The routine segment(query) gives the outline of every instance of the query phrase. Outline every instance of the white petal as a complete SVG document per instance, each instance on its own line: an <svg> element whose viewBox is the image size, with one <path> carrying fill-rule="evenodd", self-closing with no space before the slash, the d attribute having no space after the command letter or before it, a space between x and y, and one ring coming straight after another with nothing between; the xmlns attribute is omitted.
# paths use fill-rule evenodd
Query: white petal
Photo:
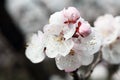
<svg viewBox="0 0 120 80"><path fill-rule="evenodd" d="M32 37L31 42L29 43L27 48L26 49L25 55L26 55L28 59L32 61L33 63L37 63L43 61L43 60L45 57L44 52L43 54L44 48L44 42L45 44L44 39L44 34L40 31L38 31L38 34L34 34Z"/></svg>
<svg viewBox="0 0 120 80"><path fill-rule="evenodd" d="M113 24L115 27L117 31L115 32L118 32L117 36L120 35L120 16L116 16L114 22L114 24Z"/></svg>
<svg viewBox="0 0 120 80"><path fill-rule="evenodd" d="M94 54L95 53L100 49L101 45L101 37L92 27L92 31L90 35L84 38L81 38L81 43L79 45L79 49L87 53Z"/></svg>
<svg viewBox="0 0 120 80"><path fill-rule="evenodd" d="M85 53L81 54L81 57L82 65L87 65L91 64L94 58L94 55L86 54L88 53Z"/></svg>
<svg viewBox="0 0 120 80"><path fill-rule="evenodd" d="M119 57L120 55L120 39L116 39L116 42L115 40L112 44L111 42L112 49L118 53L119 53Z"/></svg>
<svg viewBox="0 0 120 80"><path fill-rule="evenodd" d="M117 18L115 19L112 15L108 14L105 15L100 17L95 21L94 26L95 24L95 30L96 28L97 32L99 32L103 38L103 44L109 43L113 42L116 38L118 31L118 27L119 29L118 25L116 28L116 21L118 24L117 20L118 22Z"/></svg>
<svg viewBox="0 0 120 80"><path fill-rule="evenodd" d="M81 60L79 56L79 54L73 54L75 55L70 55L64 56L66 57L60 56L60 55L55 58L57 67L59 68L57 69L64 70L67 72L70 72L75 70L81 66Z"/></svg>
<svg viewBox="0 0 120 80"><path fill-rule="evenodd" d="M34 63L38 63L44 60L45 56L43 52L43 48L37 47L30 45L26 48L26 53L25 51L26 56L30 61Z"/></svg>
<svg viewBox="0 0 120 80"><path fill-rule="evenodd" d="M73 24L69 25L69 27L68 26L65 26L68 29L64 30L64 38L67 40L67 39L71 38L74 34L76 30L76 28L75 25L72 25ZM67 27L68 27L68 28Z"/></svg>
<svg viewBox="0 0 120 80"><path fill-rule="evenodd" d="M76 54L79 54L79 56L81 60L81 64L83 65L87 65L91 64L94 58L94 55L92 55L88 53L86 53L82 51L75 48L73 48Z"/></svg>
<svg viewBox="0 0 120 80"><path fill-rule="evenodd" d="M49 36L49 37L46 44L46 55L51 58L53 58L57 56L59 54L63 56L66 56L68 53L69 55L69 53L72 48L74 44L72 41L73 40L69 40L65 41L58 38L60 37L53 36Z"/></svg>
<svg viewBox="0 0 120 80"><path fill-rule="evenodd" d="M114 20L114 17L112 15L108 14L101 16L97 18L97 19L94 23L95 27L101 30L103 30L110 29L108 28L112 27L111 24ZM103 28L104 29L102 29L102 28Z"/></svg>
<svg viewBox="0 0 120 80"><path fill-rule="evenodd" d="M45 25L43 30L45 34L52 35L59 35L60 33L61 31L62 33L63 27L64 26L57 24L47 24L49 25Z"/></svg>
<svg viewBox="0 0 120 80"><path fill-rule="evenodd" d="M31 40L30 44L37 45L37 46L41 45L42 42L43 44L44 34L40 31L38 31L38 33L33 35L31 39Z"/></svg>
<svg viewBox="0 0 120 80"><path fill-rule="evenodd" d="M120 64L120 50L119 52L120 44L119 46L120 43L115 43L117 44L105 45L103 46L102 50L103 54L103 58L108 62L114 64Z"/></svg>
<svg viewBox="0 0 120 80"><path fill-rule="evenodd" d="M65 24L63 23L67 20L66 19L63 14L62 12L57 12L55 13L50 16L49 23L52 24Z"/></svg>
<svg viewBox="0 0 120 80"><path fill-rule="evenodd" d="M94 69L91 75L91 80L106 80L108 76L108 71L107 67L103 64L98 64Z"/></svg>

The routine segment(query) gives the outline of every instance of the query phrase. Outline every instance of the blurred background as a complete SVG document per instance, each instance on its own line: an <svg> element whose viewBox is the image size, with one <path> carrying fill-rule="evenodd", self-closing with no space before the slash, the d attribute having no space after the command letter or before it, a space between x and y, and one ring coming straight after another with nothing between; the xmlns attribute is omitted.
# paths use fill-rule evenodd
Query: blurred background
<svg viewBox="0 0 120 80"><path fill-rule="evenodd" d="M120 0L0 0L0 80L72 80L72 79L69 75L64 73L64 71L57 70L54 60L50 59L49 60L47 59L41 63L37 64L34 64L29 61L25 56L25 51L26 43L29 39L31 35L39 30L42 30L43 26L48 23L49 19L49 16L53 13L57 11L59 11L70 6L74 6L75 7L79 10L81 15L85 20L89 21L92 26L93 26L93 22L95 21L98 16L103 15L106 13L110 13L114 15L115 16L120 15ZM115 65L111 67L108 68L108 64L107 66L106 63L102 62L95 69L91 77L91 80L109 80L111 79L107 78L108 76L113 80L120 80L120 69L119 67ZM108 73L113 71L116 71L114 70L118 71L112 76Z"/></svg>

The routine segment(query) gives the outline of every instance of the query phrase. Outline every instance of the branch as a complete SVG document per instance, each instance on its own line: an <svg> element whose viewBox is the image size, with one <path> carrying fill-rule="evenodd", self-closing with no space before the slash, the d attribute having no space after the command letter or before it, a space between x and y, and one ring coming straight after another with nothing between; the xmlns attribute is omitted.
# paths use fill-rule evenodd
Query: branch
<svg viewBox="0 0 120 80"><path fill-rule="evenodd" d="M92 72L93 72L93 70L96 66L96 65L100 63L102 59L102 54L101 50L100 50L95 61L94 61L88 69L89 70L85 73L84 80L86 80L90 77Z"/></svg>

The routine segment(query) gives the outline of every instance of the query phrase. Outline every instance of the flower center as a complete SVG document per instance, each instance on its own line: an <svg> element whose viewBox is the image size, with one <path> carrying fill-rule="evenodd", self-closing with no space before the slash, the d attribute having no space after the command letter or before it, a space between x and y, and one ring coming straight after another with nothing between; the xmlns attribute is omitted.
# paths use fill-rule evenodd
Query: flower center
<svg viewBox="0 0 120 80"><path fill-rule="evenodd" d="M71 49L70 53L68 54L70 55L74 55L75 53L75 51Z"/></svg>

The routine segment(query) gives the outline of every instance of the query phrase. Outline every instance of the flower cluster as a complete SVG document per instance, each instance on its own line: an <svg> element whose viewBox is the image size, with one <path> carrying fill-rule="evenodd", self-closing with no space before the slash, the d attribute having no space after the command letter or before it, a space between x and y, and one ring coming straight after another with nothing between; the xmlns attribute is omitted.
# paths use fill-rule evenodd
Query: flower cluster
<svg viewBox="0 0 120 80"><path fill-rule="evenodd" d="M102 44L102 48L103 58L104 59L108 62L114 64L120 64L120 49L119 51L120 45L120 16L115 17L111 16L113 15L107 14L103 16L101 16L96 20L94 24L96 29L98 32L99 33L101 34L103 42Z"/></svg>
<svg viewBox="0 0 120 80"><path fill-rule="evenodd" d="M67 8L69 9L64 9L51 15L49 20L49 24L45 25L43 29L43 33L42 31L38 31L38 33L33 35L29 44L28 42L28 46L26 49L26 54L27 58L33 62L33 63L37 63L42 62L45 58L45 56L48 56L50 58L55 58L56 63L57 67L61 70L65 70L66 72L70 72L75 70L81 66L82 65L89 65L93 60L94 55L93 54L97 52L100 48L101 44L101 40L100 36L93 27L89 26L91 25L81 17L79 12L76 8L72 7Z"/></svg>

